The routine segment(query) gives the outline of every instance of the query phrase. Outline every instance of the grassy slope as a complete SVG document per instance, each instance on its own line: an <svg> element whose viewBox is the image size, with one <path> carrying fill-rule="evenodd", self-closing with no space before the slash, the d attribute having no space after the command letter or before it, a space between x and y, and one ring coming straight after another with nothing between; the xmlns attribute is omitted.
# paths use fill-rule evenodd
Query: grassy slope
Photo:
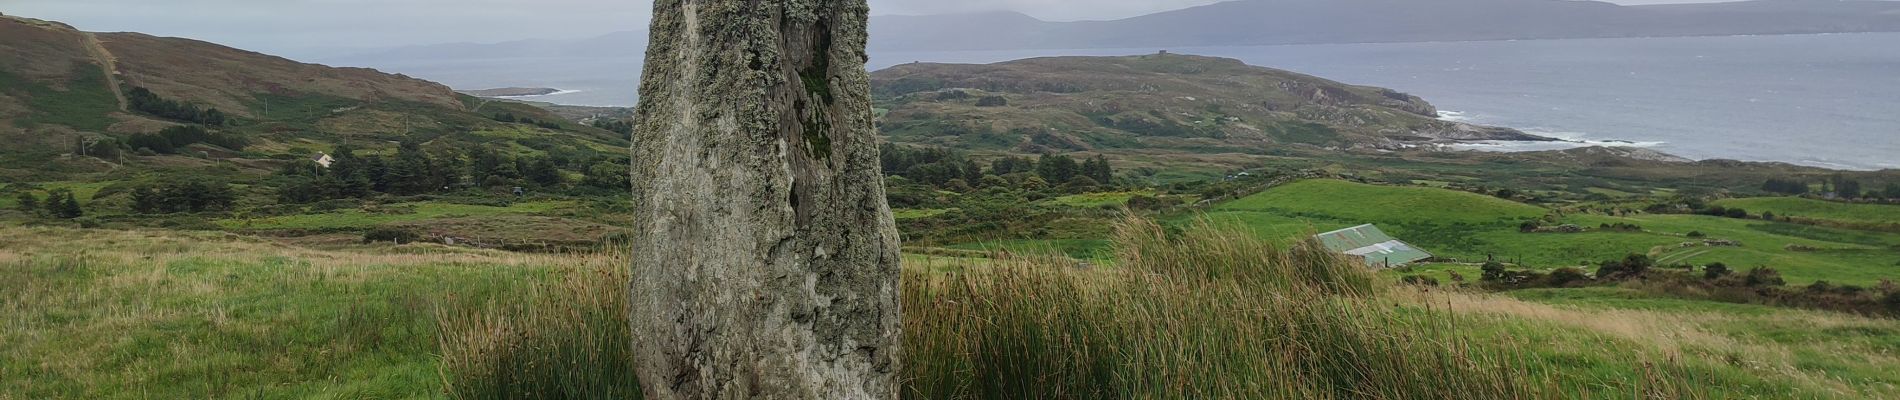
<svg viewBox="0 0 1900 400"><path fill-rule="evenodd" d="M1856 318L1838 314L1768 307L1654 297L1630 290L1610 288L1532 290L1513 292L1508 296L1527 301L1558 306L1568 316L1551 320L1578 318L1570 322L1587 324L1586 319L1602 319L1598 323L1623 325L1629 334L1660 337L1659 344L1671 345L1685 357L1701 357L1764 371L1764 375L1788 380L1814 382L1835 396L1851 397L1855 394L1884 393L1876 397L1899 396L1900 375L1891 374L1900 364L1900 322Z"/></svg>
<svg viewBox="0 0 1900 400"><path fill-rule="evenodd" d="M59 181L38 184L39 190L33 191L33 195L41 201L46 200L46 195L48 191L64 189L71 191L82 205L90 203L98 192L113 184L113 182L87 182ZM0 209L10 209L16 207L18 201L15 194L10 194L6 196L0 196Z"/></svg>
<svg viewBox="0 0 1900 400"><path fill-rule="evenodd" d="M1900 223L1900 205L1862 204L1853 204L1792 197L1766 197L1758 198L1725 199L1715 202L1716 205L1732 208L1741 208L1757 215L1765 211L1772 212L1777 216L1805 217L1809 218L1861 222Z"/></svg>
<svg viewBox="0 0 1900 400"><path fill-rule="evenodd" d="M505 207L440 203L434 202L391 204L383 207L389 212L370 212L358 209L318 214L306 214L247 219L233 218L216 221L220 225L230 229L292 229L315 230L362 229L390 223L418 221L439 218L508 215L527 215L544 213L573 203L549 201L520 203Z"/></svg>
<svg viewBox="0 0 1900 400"><path fill-rule="evenodd" d="M1900 244L1900 235L1762 221L1690 215L1638 215L1624 218L1599 215L1566 215L1561 221L1592 228L1607 223L1628 223L1642 226L1642 232L1593 231L1573 234L1527 234L1518 232L1517 222L1546 214L1542 208L1469 193L1430 188L1379 186L1329 180L1311 180L1286 185L1213 208L1206 214L1215 221L1246 226L1263 238L1284 240L1365 223L1376 223L1390 233L1440 256L1479 261L1490 255L1543 268L1580 265L1636 253L1650 254L1667 263L1705 264L1719 262L1741 268L1768 266L1780 269L1792 284L1803 284L1817 280L1866 285L1885 279L1900 279L1900 255L1890 248ZM1711 238L1738 240L1742 247L1679 247L1683 243L1701 241L1686 235L1698 231ZM1790 244L1820 249L1815 251L1792 251Z"/></svg>
<svg viewBox="0 0 1900 400"><path fill-rule="evenodd" d="M923 317L908 332L917 378L953 380L913 384L912 390L995 398L1073 388L1141 393L1277 393L1285 397L1329 393L1355 381L1359 390L1404 389L1389 385L1441 375L1386 375L1414 369L1329 369L1332 361L1429 362L1436 351L1457 351L1476 362L1453 367L1458 378L1415 388L1426 394L1505 377L1491 367L1509 366L1517 393L1622 398L1647 390L1685 392L1712 398L1875 398L1896 396L1896 377L1883 373L1900 367L1900 323L1813 312L1638 297L1611 289L1516 293L1517 298L1399 291L1364 302L1339 300L1287 304L1257 293L1288 283L1220 284L1225 279L1249 279L1243 269L1164 269L1188 265L1224 265L1215 259L1187 262L1211 253L1271 258L1271 250L1249 245L1159 250L1183 245L1148 243L1143 270L1187 280L1167 285L1110 269L1074 274L1045 274L1065 268L1020 264L1016 274L985 279L983 261L909 257L911 285L972 282L931 288L933 296L976 296L986 300L950 303L907 300L907 314ZM554 340L565 312L515 320L492 310L581 305L617 310L621 294L569 299L556 282L582 282L600 291L623 290L620 262L609 256L537 256L419 246L323 251L289 247L227 235L0 227L0 358L0 398L382 398L439 396L445 380L437 376L438 353L460 361L472 355L437 347L437 334L498 350L514 340ZM1285 369L1261 370L1286 379L1234 380L1235 374L1261 366L1242 356L1259 347L1219 345L1282 337L1319 351L1283 368L1305 368L1316 375L1284 375ZM1074 365L1073 360L1109 361L1113 354L1066 347L1058 342L1015 342L1043 336L1107 345L1146 355L1126 365L1092 364L1123 373L1099 376L1082 369L1051 375L1012 375L1009 365ZM1416 329L1400 335L1286 331L1205 315L1235 315L1254 320L1318 318L1370 330ZM592 364L578 369L562 363L508 373L555 372L551 376L609 379L625 370ZM533 335L438 332L442 328L530 328ZM437 324L439 316L492 318L493 325ZM980 347L983 357L954 350L977 343L1019 343L1029 347ZM598 329L621 325L610 313L586 320ZM977 386L954 386L972 374L999 374ZM1184 243L1228 243L1217 237L1196 236ZM1094 328L1044 332L1031 326ZM1390 313L1353 304L1398 306ZM958 322L980 316L991 323ZM1247 293L1248 302L1223 296ZM1203 386L1175 386L1206 379Z"/></svg>
<svg viewBox="0 0 1900 400"><path fill-rule="evenodd" d="M593 261L584 257L549 257L431 247L373 248L351 251L314 251L220 234L151 233L54 229L0 228L0 360L0 398L388 398L433 397L440 393L436 365L436 327L432 317L436 311L477 307L571 266Z"/></svg>
<svg viewBox="0 0 1900 400"><path fill-rule="evenodd" d="M1900 235L1751 220L1689 215L1646 215L1634 217L1581 216L1574 219L1586 225L1594 225L1604 222L1627 222L1643 226L1647 232L1620 234L1627 236L1642 237L1659 247L1652 254L1665 263L1687 263L1699 265L1720 262L1735 267L1769 266L1778 269L1794 284L1805 284L1820 279L1838 283L1869 284L1884 279L1900 279L1900 254L1889 247L1900 243ZM1740 241L1742 247L1675 247L1681 243L1696 240L1683 236L1691 232L1700 232L1710 237ZM1791 251L1789 245L1807 246L1819 249L1815 251Z"/></svg>
<svg viewBox="0 0 1900 400"><path fill-rule="evenodd" d="M82 130L103 131L110 123L109 114L118 110L118 104L107 83L101 68L90 64L74 65L71 81L64 82L57 88L22 78L0 69L0 95L13 95L24 99L27 109L33 113L28 117L18 122L23 125L46 124L70 126Z"/></svg>
<svg viewBox="0 0 1900 400"><path fill-rule="evenodd" d="M1241 212L1251 211L1284 214L1309 214L1336 219L1352 219L1401 223L1416 223L1421 222L1479 224L1508 223L1541 216L1546 212L1542 208L1476 194L1428 188L1380 186L1333 180L1308 180L1285 185L1263 193L1227 203L1214 209L1218 211Z"/></svg>
<svg viewBox="0 0 1900 400"><path fill-rule="evenodd" d="M1836 314L1697 301L1650 298L1616 289L1561 289L1510 293L1509 297L1441 292L1421 295L1425 300L1468 317L1467 334L1527 344L1528 356L1562 365L1566 379L1599 380L1645 372L1622 370L1631 364L1679 365L1690 372L1670 378L1691 389L1692 398L1886 398L1894 396L1900 379L1888 372L1900 364L1894 353L1900 342L1900 323Z"/></svg>

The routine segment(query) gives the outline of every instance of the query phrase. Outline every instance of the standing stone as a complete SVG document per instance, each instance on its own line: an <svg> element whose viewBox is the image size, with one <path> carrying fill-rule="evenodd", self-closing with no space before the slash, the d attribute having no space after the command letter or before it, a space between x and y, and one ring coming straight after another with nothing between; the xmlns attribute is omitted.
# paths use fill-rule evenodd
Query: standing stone
<svg viewBox="0 0 1900 400"><path fill-rule="evenodd" d="M897 398L899 361L898 240L882 183L865 63L867 8L865 0L657 0L633 146L635 240L631 308L638 372L647 393L654 399L808 398L813 399Z"/></svg>

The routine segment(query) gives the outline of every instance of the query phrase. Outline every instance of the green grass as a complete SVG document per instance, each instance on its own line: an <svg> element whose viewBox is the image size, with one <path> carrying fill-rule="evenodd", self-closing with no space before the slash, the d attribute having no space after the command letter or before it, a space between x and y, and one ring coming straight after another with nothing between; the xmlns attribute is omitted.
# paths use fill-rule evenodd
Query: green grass
<svg viewBox="0 0 1900 400"><path fill-rule="evenodd" d="M1567 320L1576 325L1599 325L1602 329L1654 336L1686 357L1704 358L1759 371L1774 380L1763 382L1769 385L1800 387L1796 382L1816 382L1820 395L1782 397L1850 398L1855 397L1891 398L1900 383L1900 376L1891 373L1900 360L1900 322L1886 319L1866 319L1831 313L1706 301L1662 298L1632 290L1613 288L1588 288L1580 289L1540 289L1508 292L1509 296L1531 302L1565 307L1552 320ZM1594 317L1600 322L1583 322Z"/></svg>
<svg viewBox="0 0 1900 400"><path fill-rule="evenodd" d="M1048 255L1057 254L1084 260L1106 259L1113 255L1113 244L1107 239L1060 239L1046 240L1020 239L1018 240L999 240L951 245L946 247L952 249L982 251L1001 251L1015 254L1036 255Z"/></svg>
<svg viewBox="0 0 1900 400"><path fill-rule="evenodd" d="M557 259L442 248L373 248L338 252L305 250L223 234L150 233L53 229L0 228L0 364L0 398L426 398L439 396L437 311L476 307L512 296L518 286L545 280L578 259Z"/></svg>
<svg viewBox="0 0 1900 400"><path fill-rule="evenodd" d="M1481 267L1475 265L1442 263L1424 263L1416 265L1392 269L1379 270L1378 274L1389 282L1398 283L1403 277L1414 275L1435 278L1443 285L1455 285L1457 280L1453 279L1453 274L1463 277L1466 282L1475 282L1482 277Z"/></svg>
<svg viewBox="0 0 1900 400"><path fill-rule="evenodd" d="M1091 193L1063 196L1048 200L1049 204L1071 207L1084 208L1119 207L1127 204L1128 200L1136 196L1154 196L1156 192L1149 190L1139 191L1109 192Z"/></svg>
<svg viewBox="0 0 1900 400"><path fill-rule="evenodd" d="M1280 186L1259 194L1219 205L1214 211L1243 211L1266 212L1291 216L1310 216L1323 219L1394 223L1485 224L1512 222L1544 215L1546 211L1539 207L1482 195L1432 188L1381 186L1334 180L1307 180Z"/></svg>
<svg viewBox="0 0 1900 400"><path fill-rule="evenodd" d="M1900 279L1900 253L1888 247L1900 243L1900 234L1858 231L1753 220L1693 215L1644 215L1635 217L1579 216L1572 219L1588 226L1608 222L1634 223L1643 226L1647 232L1621 234L1632 237L1648 238L1663 248L1655 254L1664 263L1686 263L1701 265L1718 262L1741 268L1764 266L1776 268L1793 284L1805 284L1818 280L1863 285L1876 283L1882 279ZM1682 236L1690 232L1700 232L1711 238L1741 241L1742 247L1674 247L1680 243L1698 240ZM1823 249L1810 252L1789 250L1791 245Z"/></svg>
<svg viewBox="0 0 1900 400"><path fill-rule="evenodd" d="M940 215L956 210L957 209L893 209L894 218L898 220L915 219L934 217Z"/></svg>
<svg viewBox="0 0 1900 400"><path fill-rule="evenodd" d="M1900 322L1807 311L1657 298L1614 288L1521 291L1507 297L1387 287L1364 270L1308 245L1279 246L1244 233L1204 225L1176 233L1136 221L1125 223L1115 237L1116 267L1079 270L1042 259L940 261L927 267L908 254L903 296L906 395L931 398L1351 398L1890 398L1900 394ZM0 325L0 398L356 398L639 397L630 367L623 254L525 255L424 245L311 250L226 234L0 228ZM1459 270L1464 266L1426 265L1417 274Z"/></svg>
<svg viewBox="0 0 1900 400"><path fill-rule="evenodd" d="M1817 280L1871 286L1883 279L1900 279L1900 251L1892 251L1900 242L1900 234L1695 215L1639 215L1628 217L1593 215L1567 215L1559 222L1593 229L1603 224L1633 224L1643 227L1641 232L1591 231L1580 233L1520 233L1516 221L1544 215L1543 208L1467 193L1431 188L1378 186L1328 180L1296 182L1212 208L1205 216L1221 225L1244 227L1263 239L1285 244L1311 234L1369 223L1376 224L1393 235L1441 257L1471 262L1494 258L1542 269L1586 265L1635 253L1652 255L1666 264L1683 263L1702 265L1719 262L1738 268L1765 266L1779 269L1792 284L1806 284ZM1686 236L1697 231L1710 238L1740 241L1741 247L1680 246L1703 240ZM1820 251L1793 251L1790 246L1811 247Z"/></svg>
<svg viewBox="0 0 1900 400"><path fill-rule="evenodd" d="M61 181L59 182L50 182L37 184L39 189L33 192L35 197L44 202L49 191L65 189L72 192L82 205L87 205L93 201L95 195L104 189L118 182L89 182ZM8 193L0 196L0 209L14 209L18 202L15 193ZM91 212L96 210L88 209L87 211Z"/></svg>
<svg viewBox="0 0 1900 400"><path fill-rule="evenodd" d="M1731 208L1742 208L1754 215L1759 215L1764 212L1772 212L1778 217L1788 216L1854 222L1900 223L1900 205L1864 204L1854 204L1793 197L1765 197L1755 198L1727 199L1716 201L1715 205Z"/></svg>
<svg viewBox="0 0 1900 400"><path fill-rule="evenodd" d="M472 217L506 215L526 215L541 214L572 205L572 202L556 201L518 203L505 207L427 202L394 204L380 206L386 212L374 212L357 209L318 214L305 214L256 218L236 218L217 220L217 224L228 229L291 229L315 231L365 229L385 224L426 220L449 217Z"/></svg>
<svg viewBox="0 0 1900 400"><path fill-rule="evenodd" d="M63 125L84 131L102 132L114 122L107 114L118 110L118 102L107 82L101 67L86 63L76 63L71 73L72 79L66 82L59 88L39 82L32 81L0 70L0 89L16 96L23 96L26 107L33 113L18 121L23 125L41 124Z"/></svg>
<svg viewBox="0 0 1900 400"><path fill-rule="evenodd" d="M1579 307L1604 310L1627 310L1717 312L1734 315L1769 315L1787 310L1769 306L1725 303L1677 298L1637 290L1608 287L1588 287L1590 288L1529 289L1506 292L1505 295L1521 300L1547 304Z"/></svg>

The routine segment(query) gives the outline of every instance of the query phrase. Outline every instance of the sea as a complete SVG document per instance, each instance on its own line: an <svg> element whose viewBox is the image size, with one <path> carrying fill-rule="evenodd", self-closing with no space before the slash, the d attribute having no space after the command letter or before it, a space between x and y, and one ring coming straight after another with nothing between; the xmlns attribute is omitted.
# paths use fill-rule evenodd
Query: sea
<svg viewBox="0 0 1900 400"><path fill-rule="evenodd" d="M1900 33L1843 34L1250 46L1046 50L872 52L871 70L912 62L988 63L1043 56L1152 54L1159 51L1236 58L1253 65L1285 69L1347 83L1386 87L1418 95L1439 107L1443 119L1509 127L1566 141L1559 143L1470 143L1457 148L1479 151L1519 151L1595 145L1643 147L1688 158L1770 161L1852 170L1900 169ZM631 106L636 100L641 59L627 58L520 58L473 60L393 62L369 66L442 82L457 88L546 87L562 89L561 93L524 99L576 105Z"/></svg>

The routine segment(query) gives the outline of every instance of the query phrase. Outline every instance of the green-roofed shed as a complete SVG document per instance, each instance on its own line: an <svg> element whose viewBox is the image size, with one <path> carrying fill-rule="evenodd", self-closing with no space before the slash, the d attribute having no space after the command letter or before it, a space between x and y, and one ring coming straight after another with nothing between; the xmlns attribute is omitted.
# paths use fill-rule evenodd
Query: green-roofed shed
<svg viewBox="0 0 1900 400"><path fill-rule="evenodd" d="M1433 255L1392 237L1374 225L1369 224L1320 234L1315 237L1331 250L1363 258L1367 265L1384 268L1392 268L1430 259Z"/></svg>

